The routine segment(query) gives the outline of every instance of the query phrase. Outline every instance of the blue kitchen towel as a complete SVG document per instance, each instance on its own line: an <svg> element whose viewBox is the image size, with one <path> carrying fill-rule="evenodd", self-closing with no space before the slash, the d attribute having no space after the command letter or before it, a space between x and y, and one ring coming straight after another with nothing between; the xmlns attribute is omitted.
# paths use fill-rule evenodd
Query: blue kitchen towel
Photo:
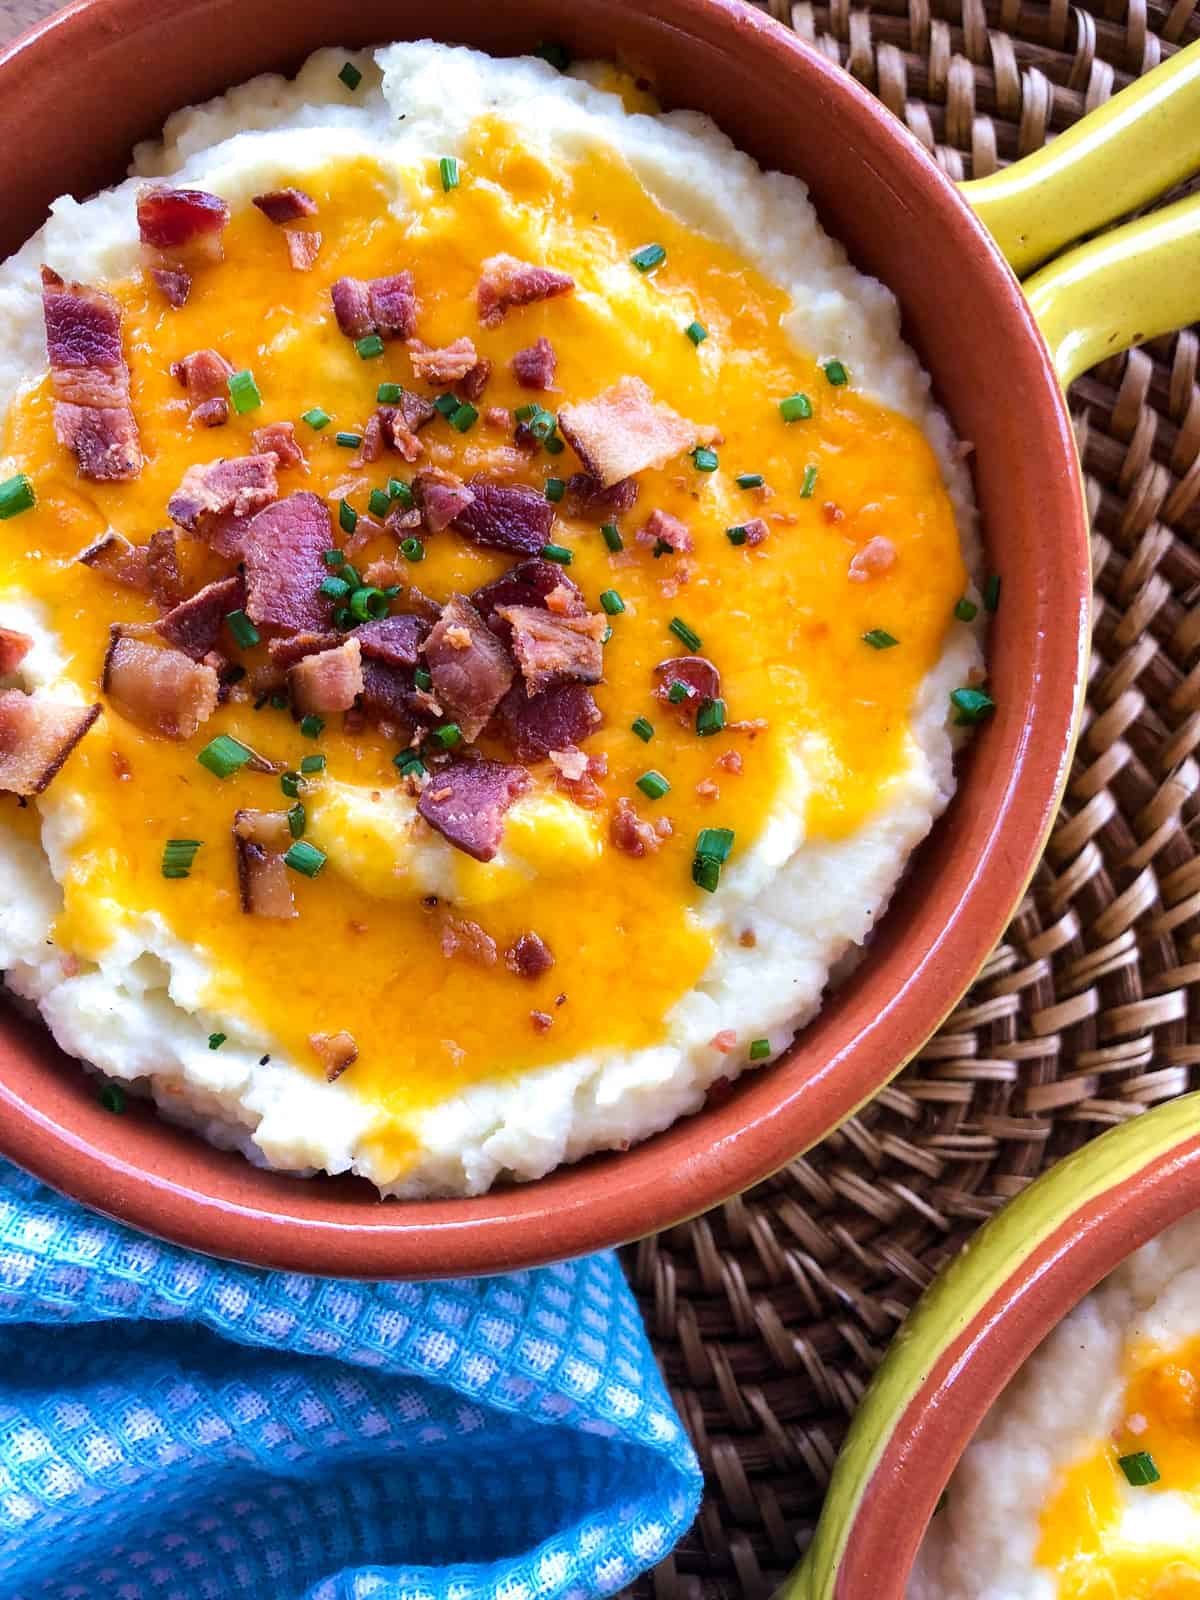
<svg viewBox="0 0 1200 1600"><path fill-rule="evenodd" d="M668 1552L695 1516L702 1482L694 1456L657 1371L634 1301L612 1253L500 1278L419 1285L350 1283L228 1265L161 1243L87 1211L0 1162L0 1597L4 1600L537 1600L576 1600L614 1593Z"/></svg>

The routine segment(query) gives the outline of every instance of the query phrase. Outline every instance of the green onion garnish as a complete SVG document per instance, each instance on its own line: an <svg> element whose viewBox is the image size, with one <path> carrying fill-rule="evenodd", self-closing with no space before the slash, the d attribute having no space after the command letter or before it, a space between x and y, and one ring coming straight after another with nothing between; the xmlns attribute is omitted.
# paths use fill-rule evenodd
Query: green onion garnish
<svg viewBox="0 0 1200 1600"><path fill-rule="evenodd" d="M208 1048L211 1050L217 1050L226 1041L227 1035L222 1032L214 1032L208 1036Z"/></svg>
<svg viewBox="0 0 1200 1600"><path fill-rule="evenodd" d="M288 826L293 839L299 839L303 836L306 826L306 811L304 805L298 802L287 811Z"/></svg>
<svg viewBox="0 0 1200 1600"><path fill-rule="evenodd" d="M699 346L708 336L708 330L699 321L693 321L685 329L686 335L695 346Z"/></svg>
<svg viewBox="0 0 1200 1600"><path fill-rule="evenodd" d="M315 878L326 864L326 856L322 851L305 840L297 840L289 848L283 857L285 864L309 878Z"/></svg>
<svg viewBox="0 0 1200 1600"><path fill-rule="evenodd" d="M362 581L361 577L356 568L347 561L344 561L339 573L352 589L358 587Z"/></svg>
<svg viewBox="0 0 1200 1600"><path fill-rule="evenodd" d="M1140 1451L1118 1457L1118 1465L1130 1486L1146 1486L1159 1481L1161 1476L1152 1456L1149 1452Z"/></svg>
<svg viewBox="0 0 1200 1600"><path fill-rule="evenodd" d="M201 846L201 841L182 839L168 839L164 847L161 865L162 877L169 879L187 878L196 853Z"/></svg>
<svg viewBox="0 0 1200 1600"><path fill-rule="evenodd" d="M885 630L876 628L862 634L862 640L874 649L883 650L895 647L899 641Z"/></svg>
<svg viewBox="0 0 1200 1600"><path fill-rule="evenodd" d="M259 643L261 636L242 608L227 614L225 620L238 646L242 648L249 648Z"/></svg>
<svg viewBox="0 0 1200 1600"><path fill-rule="evenodd" d="M717 698L703 702L697 714L696 725L697 734L701 736L710 736L721 731L725 727L726 711L724 700Z"/></svg>
<svg viewBox="0 0 1200 1600"><path fill-rule="evenodd" d="M652 243L638 249L630 257L631 263L643 274L648 273L658 267L665 261L667 253L664 247L656 243Z"/></svg>
<svg viewBox="0 0 1200 1600"><path fill-rule="evenodd" d="M653 725L644 717L638 717L631 725L632 730L638 738L645 742L649 742L653 736L654 732Z"/></svg>
<svg viewBox="0 0 1200 1600"><path fill-rule="evenodd" d="M434 402L435 407L443 417L449 418L458 408L460 404L457 396L450 392L443 392Z"/></svg>
<svg viewBox="0 0 1200 1600"><path fill-rule="evenodd" d="M705 473L716 471L719 465L719 458L717 452L708 447L704 446L698 446L691 453L694 464L697 470Z"/></svg>
<svg viewBox="0 0 1200 1600"><path fill-rule="evenodd" d="M834 386L845 385L848 381L848 372L840 360L833 359L823 363L822 368L829 383Z"/></svg>
<svg viewBox="0 0 1200 1600"><path fill-rule="evenodd" d="M322 552L322 558L325 565L330 568L336 569L342 566L345 560L345 557L342 551L337 549L330 549Z"/></svg>
<svg viewBox="0 0 1200 1600"><path fill-rule="evenodd" d="M670 784L658 771L651 769L636 780L637 786L650 800L659 800L670 791Z"/></svg>
<svg viewBox="0 0 1200 1600"><path fill-rule="evenodd" d="M351 62L346 60L338 74L339 80L351 91L356 90L362 79L362 72Z"/></svg>
<svg viewBox="0 0 1200 1600"><path fill-rule="evenodd" d="M611 639L613 635L613 630L611 624L605 626L604 630L600 636L600 641L602 645L607 644Z"/></svg>
<svg viewBox="0 0 1200 1600"><path fill-rule="evenodd" d="M329 598L334 599L340 599L348 593L350 586L344 579L332 575L325 578L319 586L319 592Z"/></svg>
<svg viewBox="0 0 1200 1600"><path fill-rule="evenodd" d="M372 515L382 518L388 514L391 502L386 491L378 488L371 489L368 499L368 508Z"/></svg>
<svg viewBox="0 0 1200 1600"><path fill-rule="evenodd" d="M765 1059L770 1055L771 1047L768 1038L751 1040L748 1051L748 1060L755 1061Z"/></svg>
<svg viewBox="0 0 1200 1600"><path fill-rule="evenodd" d="M227 383L229 392L235 411L240 415L258 408L263 402L252 373L249 369L244 369L229 376Z"/></svg>
<svg viewBox="0 0 1200 1600"><path fill-rule="evenodd" d="M423 543L417 537L408 537L401 541L399 548L406 559L412 562L418 562L424 559L425 551Z"/></svg>
<svg viewBox="0 0 1200 1600"><path fill-rule="evenodd" d="M355 530L359 514L344 497L339 503L338 517L340 526L345 533L352 534Z"/></svg>
<svg viewBox="0 0 1200 1600"><path fill-rule="evenodd" d="M355 349L360 359L367 360L379 357L384 353L384 344L382 338L377 334L371 334L355 341Z"/></svg>
<svg viewBox="0 0 1200 1600"><path fill-rule="evenodd" d="M950 692L950 700L956 711L955 722L959 725L971 725L981 723L994 713L995 703L990 696L983 691L975 688L963 687Z"/></svg>
<svg viewBox="0 0 1200 1600"><path fill-rule="evenodd" d="M974 620L978 612L978 606L968 598L963 597L956 604L954 608L954 615L956 619L965 623Z"/></svg>
<svg viewBox="0 0 1200 1600"><path fill-rule="evenodd" d="M335 441L338 446L349 449L356 449L362 444L362 436L358 433L347 431L340 431L335 436Z"/></svg>
<svg viewBox="0 0 1200 1600"><path fill-rule="evenodd" d="M601 534L608 549L613 552L620 552L623 548L623 542L617 524L609 522L601 525Z"/></svg>
<svg viewBox="0 0 1200 1600"><path fill-rule="evenodd" d="M726 828L705 828L698 834L696 854L706 856L723 863L728 859L735 836L733 830Z"/></svg>
<svg viewBox="0 0 1200 1600"><path fill-rule="evenodd" d="M818 476L818 469L816 465L810 463L805 469L800 494L800 498L812 498Z"/></svg>
<svg viewBox="0 0 1200 1600"><path fill-rule="evenodd" d="M720 863L712 857L697 854L693 859L692 868L693 882L710 893L715 891L719 883L721 868Z"/></svg>
<svg viewBox="0 0 1200 1600"><path fill-rule="evenodd" d="M439 172L442 189L447 193L459 185L459 168L457 159L452 157L442 157L439 162Z"/></svg>
<svg viewBox="0 0 1200 1600"><path fill-rule="evenodd" d="M690 694L689 685L679 680L674 680L668 687L668 700L673 704L682 703Z"/></svg>
<svg viewBox="0 0 1200 1600"><path fill-rule="evenodd" d="M223 780L253 759L252 752L229 735L222 734L213 739L197 756L197 761Z"/></svg>
<svg viewBox="0 0 1200 1600"><path fill-rule="evenodd" d="M404 776L419 776L424 775L426 769L417 751L409 749L400 752L393 758L393 762Z"/></svg>
<svg viewBox="0 0 1200 1600"><path fill-rule="evenodd" d="M353 592L349 601L352 614L357 621L378 620L388 613L388 603L381 590L375 587L363 586Z"/></svg>
<svg viewBox="0 0 1200 1600"><path fill-rule="evenodd" d="M622 598L617 591L610 589L602 592L599 598L603 610L610 616L625 612L625 606Z"/></svg>
<svg viewBox="0 0 1200 1600"><path fill-rule="evenodd" d="M114 1114L119 1115L123 1113L126 1107L126 1096L124 1091L118 1084L111 1082L105 1082L98 1092L98 1101L105 1109Z"/></svg>
<svg viewBox="0 0 1200 1600"><path fill-rule="evenodd" d="M300 721L299 730L304 737L314 739L319 737L325 725L323 719L315 714L308 714Z"/></svg>
<svg viewBox="0 0 1200 1600"><path fill-rule="evenodd" d="M680 618L674 617L669 625L669 630L673 633L693 652L699 652L702 642L701 637L687 624Z"/></svg>
<svg viewBox="0 0 1200 1600"><path fill-rule="evenodd" d="M32 482L27 474L21 473L0 484L0 519L7 519L26 511L34 506L36 498Z"/></svg>
<svg viewBox="0 0 1200 1600"><path fill-rule="evenodd" d="M740 488L747 489L761 488L765 481L763 475L759 473L744 473L737 475L735 481Z"/></svg>
<svg viewBox="0 0 1200 1600"><path fill-rule="evenodd" d="M325 428L331 420L330 415L320 407L314 407L302 414L301 420L307 424L315 431L319 431Z"/></svg>
<svg viewBox="0 0 1200 1600"><path fill-rule="evenodd" d="M289 771L282 774L280 780L281 790L286 797L293 799L298 798L300 790L300 779L298 773Z"/></svg>
<svg viewBox="0 0 1200 1600"><path fill-rule="evenodd" d="M806 420L811 418L813 414L812 404L808 396L800 391L779 402L779 411L784 421L790 423L799 420Z"/></svg>
<svg viewBox="0 0 1200 1600"><path fill-rule="evenodd" d="M540 555L545 559L565 566L571 564L573 558L571 550L566 547L556 544L548 544L543 546Z"/></svg>
<svg viewBox="0 0 1200 1600"><path fill-rule="evenodd" d="M410 509L413 504L413 496L409 484L399 478L390 478L387 487L387 493L390 500L398 501L403 509Z"/></svg>
<svg viewBox="0 0 1200 1600"><path fill-rule="evenodd" d="M986 609L991 613L995 613L998 608L1001 586L1001 579L999 575L991 574L986 581L983 593L983 602Z"/></svg>
<svg viewBox="0 0 1200 1600"><path fill-rule="evenodd" d="M277 710L286 710L288 706L288 700L286 696L282 694L273 694L270 698L270 703L273 708Z"/></svg>
<svg viewBox="0 0 1200 1600"><path fill-rule="evenodd" d="M739 546L744 544L747 538L745 525L737 525L725 528L726 536L730 543L735 546Z"/></svg>
<svg viewBox="0 0 1200 1600"><path fill-rule="evenodd" d="M559 43L553 42L541 42L532 53L544 60L560 72L565 72L570 65L571 57L566 47Z"/></svg>
<svg viewBox="0 0 1200 1600"><path fill-rule="evenodd" d="M450 425L460 433L465 433L478 421L479 413L476 407L468 402L464 402L457 406L455 410L448 418Z"/></svg>
<svg viewBox="0 0 1200 1600"><path fill-rule="evenodd" d="M417 688L427 692L432 689L432 676L428 669L419 667L414 670L414 683Z"/></svg>
<svg viewBox="0 0 1200 1600"><path fill-rule="evenodd" d="M433 730L432 737L446 750L452 749L462 741L462 732L460 727L457 723L449 722Z"/></svg>
<svg viewBox="0 0 1200 1600"><path fill-rule="evenodd" d="M378 403L391 405L398 404L402 398L403 390L401 385L395 382L389 382L385 381L378 386L376 397Z"/></svg>
<svg viewBox="0 0 1200 1600"><path fill-rule="evenodd" d="M547 478L544 484L544 495L548 501L556 503L562 500L565 492L565 480L558 478Z"/></svg>
<svg viewBox="0 0 1200 1600"><path fill-rule="evenodd" d="M301 762L300 769L302 773L307 774L324 770L326 765L326 756L322 754L311 754L303 757Z"/></svg>

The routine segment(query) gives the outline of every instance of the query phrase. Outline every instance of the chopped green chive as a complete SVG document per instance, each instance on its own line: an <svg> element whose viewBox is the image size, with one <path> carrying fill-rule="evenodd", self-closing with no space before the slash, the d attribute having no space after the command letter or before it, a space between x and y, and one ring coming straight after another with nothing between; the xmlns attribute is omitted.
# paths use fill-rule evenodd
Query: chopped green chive
<svg viewBox="0 0 1200 1600"><path fill-rule="evenodd" d="M534 55L544 60L560 72L566 72L571 62L571 57L566 47L559 43L553 42L541 42L534 51Z"/></svg>
<svg viewBox="0 0 1200 1600"><path fill-rule="evenodd" d="M305 807L298 802L287 811L288 826L293 839L300 839L304 834L307 820Z"/></svg>
<svg viewBox="0 0 1200 1600"><path fill-rule="evenodd" d="M734 839L733 831L726 828L707 828L700 831L692 864L692 881L710 893L715 891L719 883L722 865L728 858Z"/></svg>
<svg viewBox="0 0 1200 1600"><path fill-rule="evenodd" d="M270 703L273 708L277 710L286 710L288 706L288 700L286 696L282 694L273 694L270 698Z"/></svg>
<svg viewBox="0 0 1200 1600"><path fill-rule="evenodd" d="M1001 587L1001 579L999 575L991 574L986 581L983 593L983 602L986 609L991 613L995 613L998 609Z"/></svg>
<svg viewBox="0 0 1200 1600"><path fill-rule="evenodd" d="M715 892L719 882L721 870L720 863L711 857L697 854L693 859L692 868L693 882L710 893Z"/></svg>
<svg viewBox="0 0 1200 1600"><path fill-rule="evenodd" d="M716 471L719 465L719 458L717 452L706 446L698 446L691 453L694 464L697 470L705 473Z"/></svg>
<svg viewBox="0 0 1200 1600"><path fill-rule="evenodd" d="M100 1104L111 1113L118 1115L122 1114L126 1107L126 1096L124 1091L118 1084L111 1082L105 1082L98 1092L98 1099Z"/></svg>
<svg viewBox="0 0 1200 1600"><path fill-rule="evenodd" d="M744 544L747 536L745 526L741 525L737 525L725 528L726 536L730 543L735 546L739 546Z"/></svg>
<svg viewBox="0 0 1200 1600"><path fill-rule="evenodd" d="M197 760L220 779L224 779L252 760L252 752L230 736L222 734L213 739L197 756Z"/></svg>
<svg viewBox="0 0 1200 1600"><path fill-rule="evenodd" d="M321 717L315 714L308 714L300 721L299 730L304 737L314 739L319 737L325 726L324 721Z"/></svg>
<svg viewBox="0 0 1200 1600"><path fill-rule="evenodd" d="M326 766L326 756L322 754L311 754L303 757L300 766L301 773L308 774L323 771Z"/></svg>
<svg viewBox="0 0 1200 1600"><path fill-rule="evenodd" d="M971 725L980 723L987 719L995 711L995 701L984 691L975 688L963 687L950 692L950 700L956 711L955 722L959 725Z"/></svg>
<svg viewBox="0 0 1200 1600"><path fill-rule="evenodd" d="M675 680L668 686L668 700L673 704L679 704L689 697L690 691L687 684L679 680Z"/></svg>
<svg viewBox="0 0 1200 1600"><path fill-rule="evenodd" d="M409 484L399 478L390 478L387 487L387 492L390 499L394 501L398 501L403 509L410 509L413 504L413 496Z"/></svg>
<svg viewBox="0 0 1200 1600"><path fill-rule="evenodd" d="M643 274L648 273L655 269L665 261L667 253L664 247L656 243L652 243L638 249L630 257L631 263Z"/></svg>
<svg viewBox="0 0 1200 1600"><path fill-rule="evenodd" d="M549 501L556 503L562 501L565 491L565 480L558 478L549 478L545 480L544 489L545 498Z"/></svg>
<svg viewBox="0 0 1200 1600"><path fill-rule="evenodd" d="M463 738L461 728L457 723L449 722L433 730L432 736L442 748L448 750L452 749L460 743Z"/></svg>
<svg viewBox="0 0 1200 1600"><path fill-rule="evenodd" d="M710 736L719 732L724 728L726 719L726 709L723 699L717 698L703 702L697 714L696 725L697 734L701 736Z"/></svg>
<svg viewBox="0 0 1200 1600"><path fill-rule="evenodd" d="M350 607L352 614L357 621L378 620L388 614L388 602L382 591L378 587L364 586L354 591L350 599Z"/></svg>
<svg viewBox="0 0 1200 1600"><path fill-rule="evenodd" d="M806 420L811 418L813 414L812 403L806 394L797 392L779 402L779 411L784 421L790 423L799 420Z"/></svg>
<svg viewBox="0 0 1200 1600"><path fill-rule="evenodd" d="M963 597L956 604L954 608L954 615L956 619L965 623L972 621L977 616L978 608L976 604L968 598Z"/></svg>
<svg viewBox="0 0 1200 1600"><path fill-rule="evenodd" d="M699 652L702 642L701 637L687 624L680 618L674 617L669 625L669 630L677 637L693 652Z"/></svg>
<svg viewBox="0 0 1200 1600"><path fill-rule="evenodd" d="M355 530L359 514L344 497L339 503L338 517L340 526L345 533L352 534Z"/></svg>
<svg viewBox="0 0 1200 1600"><path fill-rule="evenodd" d="M187 878L196 853L201 846L201 841L184 839L168 839L164 847L161 865L162 877L169 879Z"/></svg>
<svg viewBox="0 0 1200 1600"><path fill-rule="evenodd" d="M306 840L298 840L292 844L283 857L285 864L309 878L315 878L326 864L326 854Z"/></svg>
<svg viewBox="0 0 1200 1600"><path fill-rule="evenodd" d="M356 449L362 444L362 435L349 431L340 431L335 436L335 441L338 446L349 449Z"/></svg>
<svg viewBox="0 0 1200 1600"><path fill-rule="evenodd" d="M344 579L336 576L330 576L325 578L319 586L319 592L332 599L341 599L349 592L350 586Z"/></svg>
<svg viewBox="0 0 1200 1600"><path fill-rule="evenodd" d="M770 1055L771 1047L768 1039L762 1038L751 1041L748 1050L748 1058L752 1061L765 1059Z"/></svg>
<svg viewBox="0 0 1200 1600"><path fill-rule="evenodd" d="M411 750L405 750L393 757L394 764L399 770L402 776L411 776L416 777L423 776L426 770L418 752Z"/></svg>
<svg viewBox="0 0 1200 1600"><path fill-rule="evenodd" d="M543 445L548 454L555 455L562 453L565 447L563 440L555 434L551 434L543 440Z"/></svg>
<svg viewBox="0 0 1200 1600"><path fill-rule="evenodd" d="M708 336L708 330L698 321L693 321L684 330L686 335L695 346L699 346Z"/></svg>
<svg viewBox="0 0 1200 1600"><path fill-rule="evenodd" d="M314 407L302 414L301 420L311 427L315 431L319 431L327 427L331 420L330 414L319 407Z"/></svg>
<svg viewBox="0 0 1200 1600"><path fill-rule="evenodd" d="M228 376L227 385L235 411L239 414L245 414L259 407L263 402L252 373L248 368Z"/></svg>
<svg viewBox="0 0 1200 1600"><path fill-rule="evenodd" d="M392 405L400 403L403 392L402 387L399 383L385 381L378 386L376 397L378 403Z"/></svg>
<svg viewBox="0 0 1200 1600"><path fill-rule="evenodd" d="M249 648L259 643L261 636L242 608L226 614L225 620L238 646L242 648Z"/></svg>
<svg viewBox="0 0 1200 1600"><path fill-rule="evenodd" d="M600 594L600 603L604 611L611 616L625 612L625 606L620 593L610 588Z"/></svg>
<svg viewBox="0 0 1200 1600"><path fill-rule="evenodd" d="M1145 1450L1118 1457L1118 1465L1130 1486L1146 1486L1159 1481L1161 1475L1151 1454Z"/></svg>
<svg viewBox="0 0 1200 1600"><path fill-rule="evenodd" d="M751 489L763 487L765 480L763 475L759 473L745 473L737 475L735 481L740 488Z"/></svg>
<svg viewBox="0 0 1200 1600"><path fill-rule="evenodd" d="M325 565L330 568L336 569L342 566L345 561L345 557L342 551L337 549L330 549L322 552L322 558Z"/></svg>
<svg viewBox="0 0 1200 1600"><path fill-rule="evenodd" d="M649 742L653 736L654 732L653 725L644 717L638 717L631 725L632 730L638 738L645 742Z"/></svg>
<svg viewBox="0 0 1200 1600"><path fill-rule="evenodd" d="M408 537L401 541L399 548L406 559L412 562L419 562L423 560L425 555L425 549L423 544L417 537Z"/></svg>
<svg viewBox="0 0 1200 1600"><path fill-rule="evenodd" d="M611 624L605 626L604 630L600 636L600 641L602 645L607 644L611 639L613 635L613 630Z"/></svg>
<svg viewBox="0 0 1200 1600"><path fill-rule="evenodd" d="M439 174L443 192L448 193L459 185L459 167L457 159L452 157L442 157L439 162Z"/></svg>
<svg viewBox="0 0 1200 1600"><path fill-rule="evenodd" d="M658 771L651 769L636 780L637 787L651 800L658 800L665 796L670 790L670 784Z"/></svg>
<svg viewBox="0 0 1200 1600"><path fill-rule="evenodd" d="M828 382L833 386L842 386L848 382L848 375L847 370L840 360L833 359L822 364L822 368Z"/></svg>
<svg viewBox="0 0 1200 1600"><path fill-rule="evenodd" d="M384 343L380 335L373 333L355 341L355 350L361 360L368 360L378 358L384 354Z"/></svg>
<svg viewBox="0 0 1200 1600"><path fill-rule="evenodd" d="M388 601L395 599L402 591L402 585L398 584L393 584L383 588L381 592Z"/></svg>
<svg viewBox="0 0 1200 1600"><path fill-rule="evenodd" d="M32 482L27 474L21 473L0 484L0 519L7 519L30 509L35 505L36 498Z"/></svg>
<svg viewBox="0 0 1200 1600"><path fill-rule="evenodd" d="M362 581L361 577L356 568L345 560L340 570L340 574L352 589L358 587Z"/></svg>
<svg viewBox="0 0 1200 1600"><path fill-rule="evenodd" d="M573 558L571 550L566 547L556 544L546 544L540 552L542 558L565 566L571 564Z"/></svg>
<svg viewBox="0 0 1200 1600"><path fill-rule="evenodd" d="M214 1032L208 1036L208 1048L211 1050L219 1049L222 1044L226 1042L227 1036L224 1032Z"/></svg>
<svg viewBox="0 0 1200 1600"><path fill-rule="evenodd" d="M280 778L280 784L283 794L290 799L298 798L300 790L300 776L295 772L284 772Z"/></svg>
<svg viewBox="0 0 1200 1600"><path fill-rule="evenodd" d="M620 552L623 548L623 542L617 524L609 522L601 525L601 534L608 549L613 552Z"/></svg>
<svg viewBox="0 0 1200 1600"><path fill-rule="evenodd" d="M351 91L356 90L361 82L363 73L351 62L346 60L338 74L339 80Z"/></svg>
<svg viewBox="0 0 1200 1600"><path fill-rule="evenodd" d="M800 492L800 498L812 498L818 476L818 467L814 464L808 464L805 469Z"/></svg>
<svg viewBox="0 0 1200 1600"><path fill-rule="evenodd" d="M424 691L429 691L432 687L432 676L428 669L419 667L414 670L414 683L417 688Z"/></svg>
<svg viewBox="0 0 1200 1600"><path fill-rule="evenodd" d="M884 629L872 629L862 635L862 640L874 649L879 650L885 650L896 646L899 641Z"/></svg>
<svg viewBox="0 0 1200 1600"><path fill-rule="evenodd" d="M368 499L368 508L372 515L381 518L387 515L391 504L388 494L385 490L376 488L371 490Z"/></svg>
<svg viewBox="0 0 1200 1600"><path fill-rule="evenodd" d="M448 420L451 426L460 433L465 433L478 421L479 413L476 407L469 402L463 402L449 415Z"/></svg>
<svg viewBox="0 0 1200 1600"><path fill-rule="evenodd" d="M458 408L460 404L457 396L450 392L443 392L434 402L435 407L443 417L449 418Z"/></svg>

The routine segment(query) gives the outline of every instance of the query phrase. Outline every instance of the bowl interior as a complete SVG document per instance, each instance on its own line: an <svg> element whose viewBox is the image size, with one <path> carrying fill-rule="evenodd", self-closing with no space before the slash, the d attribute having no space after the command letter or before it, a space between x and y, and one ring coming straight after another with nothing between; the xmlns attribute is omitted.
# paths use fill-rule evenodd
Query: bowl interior
<svg viewBox="0 0 1200 1600"><path fill-rule="evenodd" d="M1026 884L1055 808L1072 741L1090 590L1086 530L1068 418L1042 343L1015 280L964 203L898 122L860 87L776 23L732 0L659 0L650 8L610 0L515 0L489 7L472 0L369 0L339 12L313 0L81 0L0 57L0 183L10 200L0 220L0 249L12 251L40 224L54 195L87 193L122 176L132 143L157 132L169 112L266 70L293 71L314 47L431 35L507 54L559 39L578 56L613 56L653 82L666 104L706 110L750 155L807 181L826 228L898 295L906 329L962 439L970 441L991 569L1003 577L1003 604L993 627L990 668L998 712L961 768L959 797L916 859L864 964L780 1063L744 1077L728 1098L620 1157L598 1157L525 1186L466 1201L380 1204L366 1185L352 1180L300 1180L258 1170L138 1111L116 1119L97 1105L85 1076L58 1054L42 1031L6 1014L0 1021L0 1150L87 1202L193 1247L254 1261L328 1273L411 1276L502 1270L632 1238L700 1211L773 1171L850 1113L914 1052L953 1006L992 947Z"/></svg>

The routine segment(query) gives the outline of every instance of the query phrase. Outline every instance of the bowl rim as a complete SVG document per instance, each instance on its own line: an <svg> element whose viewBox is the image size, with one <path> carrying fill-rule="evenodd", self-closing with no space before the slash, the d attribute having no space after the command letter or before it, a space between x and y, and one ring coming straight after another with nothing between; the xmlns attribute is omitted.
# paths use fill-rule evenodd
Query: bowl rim
<svg viewBox="0 0 1200 1600"><path fill-rule="evenodd" d="M1048 585L1066 600L1055 627L1031 642L1043 680L1072 690L1034 700L1006 779L991 794L981 867L962 886L950 914L896 989L854 1008L843 1038L817 1063L794 1069L808 1030L765 1072L743 1075L736 1091L618 1156L595 1156L531 1182L460 1200L389 1201L337 1213L328 1179L282 1179L269 1202L241 1198L163 1132L155 1138L156 1160L131 1159L112 1148L124 1135L86 1128L79 1107L45 1075L32 1104L20 1063L51 1052L18 1022L0 1026L0 1150L57 1188L103 1211L185 1246L253 1263L330 1275L423 1277L483 1273L529 1266L641 1237L694 1216L769 1176L853 1114L910 1060L962 998L1006 926L1035 869L1065 785L1082 703L1091 593L1087 529L1070 418L1041 333L1011 271L968 205L910 132L863 87L777 21L734 0L656 0L655 19L715 50L757 50L856 123L863 139L889 152L947 247L974 259L993 297L992 307L1022 346L1036 380L1022 397L1025 422L1042 446L1050 520L1057 533L1046 555ZM0 84L18 73L41 83L53 81L53 56L66 49L86 57L90 40L135 34L145 0L76 0L0 51ZM620 18L619 0L604 0L604 8ZM172 0L172 10L186 11L190 0Z"/></svg>

